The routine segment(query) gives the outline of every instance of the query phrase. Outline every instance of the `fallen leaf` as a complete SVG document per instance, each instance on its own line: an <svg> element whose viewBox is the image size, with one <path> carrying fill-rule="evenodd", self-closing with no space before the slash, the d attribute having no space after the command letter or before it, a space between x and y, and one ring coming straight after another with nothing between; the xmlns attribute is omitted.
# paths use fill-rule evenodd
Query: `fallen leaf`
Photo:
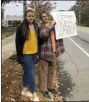
<svg viewBox="0 0 89 102"><path fill-rule="evenodd" d="M57 93L60 94L60 92Z"/></svg>
<svg viewBox="0 0 89 102"><path fill-rule="evenodd" d="M11 89L10 92L13 92Z"/></svg>
<svg viewBox="0 0 89 102"><path fill-rule="evenodd" d="M8 75L5 76L8 77Z"/></svg>
<svg viewBox="0 0 89 102"><path fill-rule="evenodd" d="M10 98L11 101L15 101L15 99L14 98Z"/></svg>
<svg viewBox="0 0 89 102"><path fill-rule="evenodd" d="M59 86L57 83L56 85L57 89Z"/></svg>
<svg viewBox="0 0 89 102"><path fill-rule="evenodd" d="M8 99L6 98L5 98L6 100Z"/></svg>
<svg viewBox="0 0 89 102"><path fill-rule="evenodd" d="M66 89L70 91L72 89L68 88Z"/></svg>

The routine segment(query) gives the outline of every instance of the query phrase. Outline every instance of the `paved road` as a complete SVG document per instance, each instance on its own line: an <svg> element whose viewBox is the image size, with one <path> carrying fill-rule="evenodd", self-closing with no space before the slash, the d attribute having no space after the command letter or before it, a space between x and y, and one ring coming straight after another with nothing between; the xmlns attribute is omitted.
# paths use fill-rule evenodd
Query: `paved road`
<svg viewBox="0 0 89 102"><path fill-rule="evenodd" d="M66 38L65 37L64 42L66 50L64 54L65 55L62 55L60 59L65 63L62 65L62 69L60 69L60 72L63 73L63 72L68 74L61 74L60 81L61 79L61 84L59 90L61 90L61 94L64 96L65 96L66 101L87 101L89 102L89 42L88 44L87 39L83 40L82 40L81 36L78 36L82 34L85 37L83 38L87 38L89 39L88 31L86 34L86 32L78 31L78 33L79 35L74 37Z"/></svg>
<svg viewBox="0 0 89 102"><path fill-rule="evenodd" d="M78 31L78 36L77 37L83 40L88 43L89 43L89 32L85 33L81 31Z"/></svg>
<svg viewBox="0 0 89 102"><path fill-rule="evenodd" d="M89 43L89 27L84 27L78 26L77 29L78 29L78 33L77 37L83 40L88 43Z"/></svg>

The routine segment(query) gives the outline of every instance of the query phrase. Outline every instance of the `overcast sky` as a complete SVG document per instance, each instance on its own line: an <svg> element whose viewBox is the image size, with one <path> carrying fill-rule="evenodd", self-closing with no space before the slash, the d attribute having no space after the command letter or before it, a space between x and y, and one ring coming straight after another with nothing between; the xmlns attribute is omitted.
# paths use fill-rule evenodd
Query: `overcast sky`
<svg viewBox="0 0 89 102"><path fill-rule="evenodd" d="M6 4L5 7L5 16L8 15L23 15L23 4L21 3L12 3L14 4L10 3L8 4ZM56 2L57 4L56 3L57 8L56 9L62 10L67 10L72 6L74 5L76 1L50 1L52 2ZM19 6L16 6L17 5ZM54 10L55 10L55 9L54 9Z"/></svg>

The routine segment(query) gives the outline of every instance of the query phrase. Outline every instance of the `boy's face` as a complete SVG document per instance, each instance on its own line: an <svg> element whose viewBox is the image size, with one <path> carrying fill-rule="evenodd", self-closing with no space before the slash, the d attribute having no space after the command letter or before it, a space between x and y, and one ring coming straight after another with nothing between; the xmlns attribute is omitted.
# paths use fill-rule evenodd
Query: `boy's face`
<svg viewBox="0 0 89 102"><path fill-rule="evenodd" d="M26 18L29 23L33 23L34 19L34 13L32 12L28 12L26 16Z"/></svg>
<svg viewBox="0 0 89 102"><path fill-rule="evenodd" d="M43 22L46 23L49 21L48 15L45 13L43 13L41 17Z"/></svg>

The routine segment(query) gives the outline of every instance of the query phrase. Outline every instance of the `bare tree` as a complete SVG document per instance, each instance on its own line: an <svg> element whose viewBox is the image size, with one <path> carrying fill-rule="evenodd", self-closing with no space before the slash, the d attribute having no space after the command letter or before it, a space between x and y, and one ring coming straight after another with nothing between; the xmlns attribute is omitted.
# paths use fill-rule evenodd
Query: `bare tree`
<svg viewBox="0 0 89 102"><path fill-rule="evenodd" d="M39 20L39 14L44 10L48 11L49 12L54 8L53 4L49 1L39 0L35 1L37 0L31 0L30 3L29 5L28 3L28 7L32 7L30 8L34 9L37 20Z"/></svg>

